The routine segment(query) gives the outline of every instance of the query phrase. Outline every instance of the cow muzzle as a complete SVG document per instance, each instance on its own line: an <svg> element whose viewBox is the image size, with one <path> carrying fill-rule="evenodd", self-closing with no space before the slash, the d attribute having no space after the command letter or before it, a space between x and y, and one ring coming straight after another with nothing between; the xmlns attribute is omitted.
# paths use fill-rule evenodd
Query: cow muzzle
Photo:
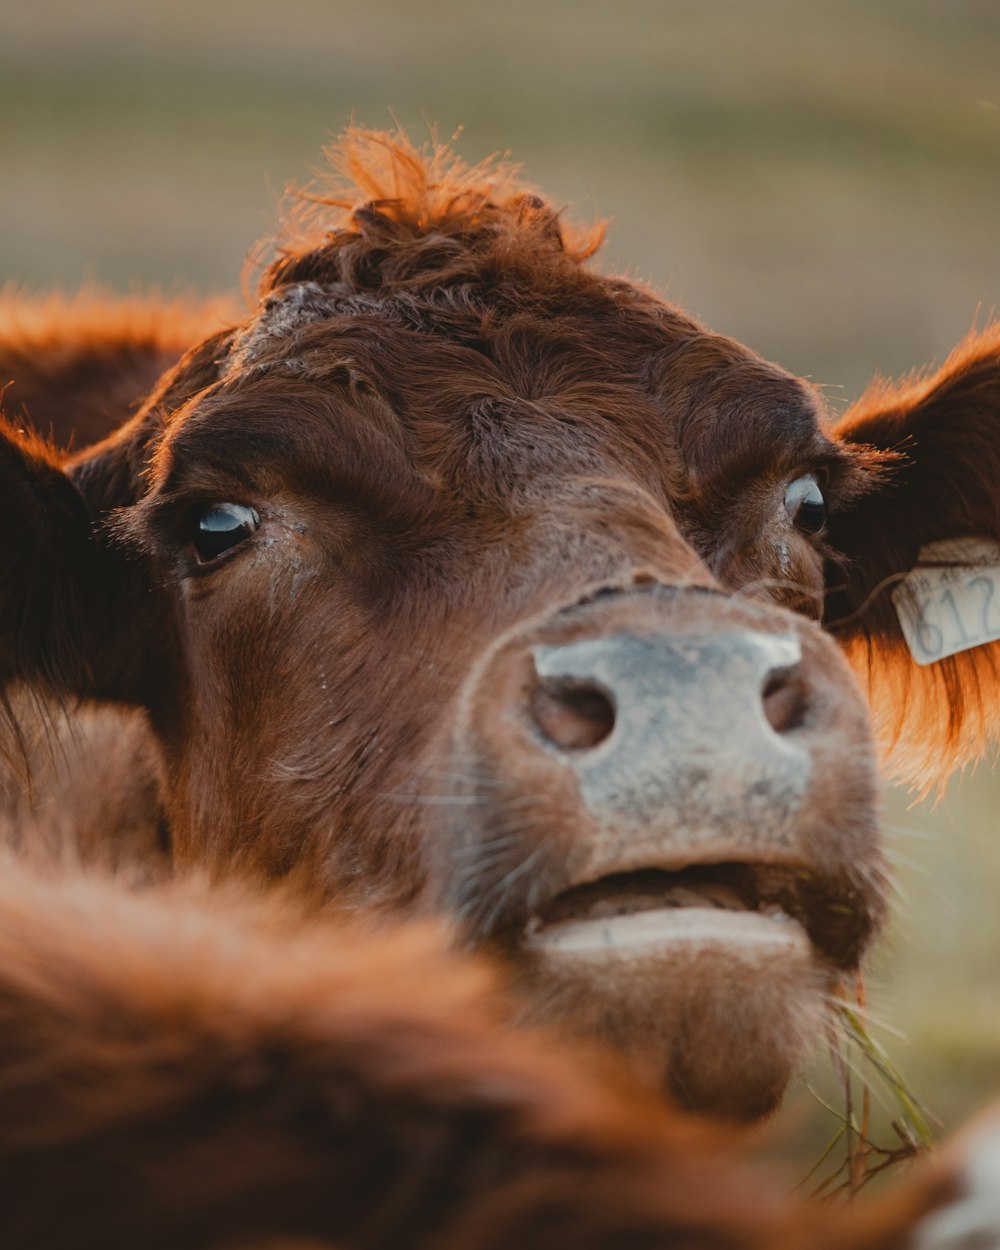
<svg viewBox="0 0 1000 1250"><path fill-rule="evenodd" d="M690 1106L725 1114L757 1115L772 1104L822 1028L823 1004L839 981L854 972L881 918L883 871L876 832L875 789L866 712L844 663L820 629L788 612L707 591L657 589L602 596L516 631L497 643L467 683L454 742L468 801L438 857L441 900L475 942L503 948L530 987L531 1016L610 1039Z"/></svg>

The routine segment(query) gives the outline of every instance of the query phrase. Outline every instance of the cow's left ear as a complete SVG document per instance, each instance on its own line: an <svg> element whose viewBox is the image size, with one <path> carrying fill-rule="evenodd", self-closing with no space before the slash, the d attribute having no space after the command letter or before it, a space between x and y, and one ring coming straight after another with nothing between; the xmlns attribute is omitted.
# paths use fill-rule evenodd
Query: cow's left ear
<svg viewBox="0 0 1000 1250"><path fill-rule="evenodd" d="M854 458L868 487L831 516L827 541L832 553L827 572L826 624L840 639L868 686L876 724L890 774L924 788L943 780L957 767L980 756L1000 728L1000 322L969 336L934 373L898 384L876 382L847 413L833 434Z"/></svg>

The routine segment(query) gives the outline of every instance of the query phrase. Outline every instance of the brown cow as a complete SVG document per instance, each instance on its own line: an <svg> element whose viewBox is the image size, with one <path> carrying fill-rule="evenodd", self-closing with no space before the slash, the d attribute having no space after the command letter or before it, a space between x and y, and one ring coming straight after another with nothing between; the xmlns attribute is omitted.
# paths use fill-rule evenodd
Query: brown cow
<svg viewBox="0 0 1000 1250"><path fill-rule="evenodd" d="M359 184L339 216L329 196L311 235L280 247L252 319L194 346L118 433L67 461L12 427L3 443L0 475L10 515L0 567L0 677L57 698L109 700L145 709L163 757L171 859L178 869L283 878L297 902L367 915L447 914L464 941L497 951L517 986L521 1016L612 1042L684 1104L735 1118L770 1108L822 1025L828 995L855 970L884 912L871 748L859 691L819 618L875 663L877 712L919 768L933 752L939 770L978 748L997 694L990 649L978 648L915 674L882 589L913 566L923 544L966 535L1000 537L995 499L999 334L974 338L923 387L869 396L839 429L828 425L813 389L639 289L584 268L592 244L576 241L545 202L514 187L502 168L467 170L440 151L425 159L402 140L354 134L341 151ZM105 960L132 944L111 922ZM86 988L100 961L92 958L73 980ZM90 998L55 1013L65 1026Z"/></svg>

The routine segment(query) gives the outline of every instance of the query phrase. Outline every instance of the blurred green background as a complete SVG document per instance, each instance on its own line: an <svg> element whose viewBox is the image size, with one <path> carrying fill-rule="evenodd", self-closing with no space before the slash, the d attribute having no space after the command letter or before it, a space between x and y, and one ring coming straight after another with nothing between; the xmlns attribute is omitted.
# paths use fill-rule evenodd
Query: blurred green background
<svg viewBox="0 0 1000 1250"><path fill-rule="evenodd" d="M617 0L507 0L503 3L300 0L135 5L132 0L1 1L0 10L0 276L34 289L96 281L124 290L154 283L167 292L232 290L251 244L270 229L283 185L317 162L320 148L349 118L381 127L397 119L420 139L435 122L444 138L463 125L457 148L470 160L508 148L534 181L584 219L612 219L602 266L643 277L711 325L851 399L875 370L896 374L941 356L1000 299L1000 8L996 0ZM893 931L875 961L869 992L873 1012L900 1033L881 1035L912 1086L947 1129L1000 1090L1000 781L982 769L933 809L889 792L886 815L900 883ZM801 1088L792 1093L781 1125L788 1152L807 1158L834 1125Z"/></svg>

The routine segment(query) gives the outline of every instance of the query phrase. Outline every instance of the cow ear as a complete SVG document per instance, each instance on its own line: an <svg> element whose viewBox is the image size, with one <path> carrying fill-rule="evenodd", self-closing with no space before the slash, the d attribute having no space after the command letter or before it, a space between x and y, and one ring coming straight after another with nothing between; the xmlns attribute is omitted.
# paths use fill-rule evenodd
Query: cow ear
<svg viewBox="0 0 1000 1250"><path fill-rule="evenodd" d="M826 619L868 685L877 729L890 775L926 789L982 754L1000 729L1000 342L1000 322L969 336L935 373L897 384L878 381L847 413L834 435L853 458L865 488L830 519Z"/></svg>
<svg viewBox="0 0 1000 1250"><path fill-rule="evenodd" d="M21 681L57 699L94 698L149 706L159 684L168 680L163 660L170 649L171 614L143 556L118 542L109 520L142 497L151 450L173 412L216 381L235 332L229 328L193 347L162 379L134 418L105 440L70 460L31 432L0 420L0 497L4 510L0 538L0 720L10 684Z"/></svg>
<svg viewBox="0 0 1000 1250"><path fill-rule="evenodd" d="M110 640L112 589L123 581L123 557L95 532L85 500L60 464L58 452L31 433L0 421L0 497L3 501L3 523L0 529L0 691L20 680L59 698L101 696L100 653Z"/></svg>
<svg viewBox="0 0 1000 1250"><path fill-rule="evenodd" d="M0 679L5 685L18 677L51 690L85 692L88 682L81 631L91 559L88 516L82 498L60 467L54 450L26 430L19 430L5 422L0 427L0 496L4 501L3 527L0 531Z"/></svg>

